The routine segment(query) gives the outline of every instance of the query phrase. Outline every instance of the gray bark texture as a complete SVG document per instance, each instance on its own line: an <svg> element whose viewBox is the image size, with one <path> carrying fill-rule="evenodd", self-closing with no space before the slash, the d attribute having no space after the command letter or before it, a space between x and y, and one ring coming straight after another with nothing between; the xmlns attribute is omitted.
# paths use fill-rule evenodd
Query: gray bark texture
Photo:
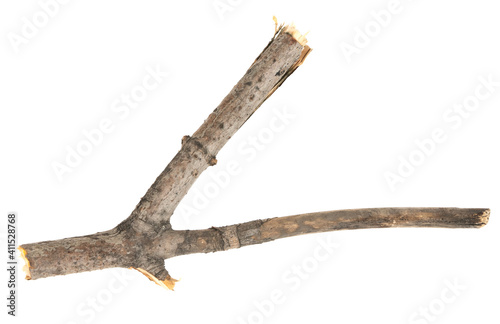
<svg viewBox="0 0 500 324"><path fill-rule="evenodd" d="M202 172L207 168L216 164L216 155L224 145L273 92L301 65L311 50L306 44L305 38L292 26L280 25L273 38L235 86L192 136L184 136L180 150L157 178L128 218L111 230L90 235L21 245L19 249L26 263L24 269L28 280L101 269L120 267L136 269L161 286L172 289L176 280L171 278L164 266L164 260L180 255L221 251L270 241L281 238L304 234L347 229L406 227L477 228L486 225L489 217L489 209L431 208L379 208L330 211L253 221L235 225L198 230L173 230L169 220L181 200Z"/></svg>

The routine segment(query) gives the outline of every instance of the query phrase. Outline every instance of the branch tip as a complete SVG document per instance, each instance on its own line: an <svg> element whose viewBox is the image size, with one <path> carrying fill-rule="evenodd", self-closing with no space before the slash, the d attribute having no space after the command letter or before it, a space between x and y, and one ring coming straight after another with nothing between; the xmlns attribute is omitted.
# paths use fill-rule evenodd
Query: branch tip
<svg viewBox="0 0 500 324"><path fill-rule="evenodd" d="M303 46L307 43L307 39L306 37L309 32L307 32L304 34L300 33L296 28L293 22L292 23L288 25L284 25L284 23L278 24L278 20L277 20L276 16L273 16L273 20L275 24L275 38L279 33L283 32L289 34Z"/></svg>
<svg viewBox="0 0 500 324"><path fill-rule="evenodd" d="M491 209L485 209L478 215L479 218L478 225L479 228L484 227L488 223L491 211L489 210Z"/></svg>
<svg viewBox="0 0 500 324"><path fill-rule="evenodd" d="M305 46L307 42L307 38L306 37L309 32L303 34L298 31L293 23L292 24L284 26L282 31L289 34L303 46Z"/></svg>
<svg viewBox="0 0 500 324"><path fill-rule="evenodd" d="M26 276L25 280L31 280L30 263L27 257L27 253L25 249L20 246L18 248L21 254L20 255L22 259L25 263L22 269L25 272Z"/></svg>

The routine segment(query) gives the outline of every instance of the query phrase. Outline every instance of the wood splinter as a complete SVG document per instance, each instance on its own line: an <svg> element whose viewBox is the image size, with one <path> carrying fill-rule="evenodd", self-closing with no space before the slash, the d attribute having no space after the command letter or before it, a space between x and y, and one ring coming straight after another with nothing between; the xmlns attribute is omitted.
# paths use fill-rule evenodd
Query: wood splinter
<svg viewBox="0 0 500 324"><path fill-rule="evenodd" d="M311 50L304 35L300 34L293 25L285 26L281 24L276 30L273 38L235 86L193 135L182 137L182 147L146 193L129 217L111 230L91 235L20 245L21 256L25 261L26 279L36 279L102 269L120 267L136 269L161 286L173 290L176 280L171 277L164 266L164 260L172 257L194 253L222 251L303 234L349 229L405 227L480 228L488 222L489 209L479 208L380 208L329 211L260 220L222 227L214 227L202 230L173 230L169 220L181 200L202 172L208 167L217 164L216 155L224 145L273 92L301 65Z"/></svg>

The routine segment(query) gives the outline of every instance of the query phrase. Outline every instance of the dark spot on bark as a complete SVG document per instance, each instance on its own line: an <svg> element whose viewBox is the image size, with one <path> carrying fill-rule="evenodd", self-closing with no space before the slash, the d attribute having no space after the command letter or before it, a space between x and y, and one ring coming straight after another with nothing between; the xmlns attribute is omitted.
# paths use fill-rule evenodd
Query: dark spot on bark
<svg viewBox="0 0 500 324"><path fill-rule="evenodd" d="M241 105L237 107L237 110L240 111L242 109Z"/></svg>
<svg viewBox="0 0 500 324"><path fill-rule="evenodd" d="M201 148L199 149L203 148L203 146L200 142L196 140L195 142L194 140L195 145L199 148Z"/></svg>
<svg viewBox="0 0 500 324"><path fill-rule="evenodd" d="M245 83L243 83L247 86L251 86L252 84L252 82L250 81Z"/></svg>
<svg viewBox="0 0 500 324"><path fill-rule="evenodd" d="M258 82L262 82L262 76L260 76L258 80Z"/></svg>
<svg viewBox="0 0 500 324"><path fill-rule="evenodd" d="M252 94L249 98L250 101L253 101L254 99L254 94Z"/></svg>
<svg viewBox="0 0 500 324"><path fill-rule="evenodd" d="M280 70L274 75L277 76L281 76L282 72L283 74L282 70Z"/></svg>
<svg viewBox="0 0 500 324"><path fill-rule="evenodd" d="M219 128L223 129L224 127L224 123L220 123L219 126Z"/></svg>
<svg viewBox="0 0 500 324"><path fill-rule="evenodd" d="M274 59L273 57L273 63L277 62L276 61L275 57Z"/></svg>
<svg viewBox="0 0 500 324"><path fill-rule="evenodd" d="M254 88L258 91L260 91L260 88L257 86Z"/></svg>

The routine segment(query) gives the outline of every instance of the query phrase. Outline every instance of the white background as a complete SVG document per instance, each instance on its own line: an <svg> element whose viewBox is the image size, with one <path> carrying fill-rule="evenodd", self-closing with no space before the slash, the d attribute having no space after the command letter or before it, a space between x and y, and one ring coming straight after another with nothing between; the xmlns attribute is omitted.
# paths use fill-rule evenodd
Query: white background
<svg viewBox="0 0 500 324"><path fill-rule="evenodd" d="M3 305L1 316L13 323L108 323L113 322L214 323L499 323L500 286L498 256L500 237L498 128L500 90L498 86L458 125L442 116L455 105L471 99L482 78L500 82L499 4L493 1L400 1L382 28L372 14L391 7L390 1L87 1L68 1L44 23L39 1L2 1L0 9L1 164L0 211L3 215L1 257L5 260L7 211L19 212L19 244L70 237L110 229L130 214L136 204L180 147L181 136L193 133L244 73L274 33L273 15L306 33L313 51L305 62L251 118L217 156L219 163L200 177L182 204L192 208L195 195L214 183L209 173L223 172L230 160L238 162L240 173L231 177L193 216L179 211L172 218L174 228L203 228L271 217L334 209L401 206L412 207L491 207L491 223L481 229L380 229L338 232L297 237L221 253L185 256L165 261L171 276L181 279L174 292L162 289L134 270L107 270L31 281L19 280L19 317L9 318ZM106 117L113 121L113 131L59 181L53 169L54 162L65 163L68 146L74 148L85 139L83 132L93 129ZM399 157L420 156L415 141L429 138L437 127L447 135L393 191L384 176L388 172L398 173ZM112 103L141 85L149 67L170 73L127 117L112 110ZM269 139L270 123L286 109L295 116ZM374 29L355 54L345 56L341 48L358 41L367 26ZM34 16L42 19L36 35L22 36ZM265 145L250 157L251 138L265 135ZM331 253L322 250L322 261L314 256L323 247L319 241L336 243ZM301 279L292 272L294 265L307 275ZM271 295L282 293L278 303L270 304ZM419 309L428 309L431 318L418 315ZM455 293L447 287L455 281L460 287ZM24 42L15 46L11 40L24 36ZM2 286L2 296L7 293L5 271Z"/></svg>

